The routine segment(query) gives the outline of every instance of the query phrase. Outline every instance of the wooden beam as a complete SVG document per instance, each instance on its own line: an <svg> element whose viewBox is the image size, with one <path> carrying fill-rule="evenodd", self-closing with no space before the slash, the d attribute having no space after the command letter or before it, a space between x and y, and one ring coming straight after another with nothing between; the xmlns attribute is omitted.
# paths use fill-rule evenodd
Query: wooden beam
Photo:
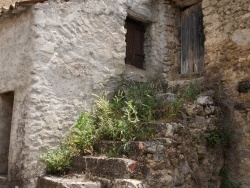
<svg viewBox="0 0 250 188"><path fill-rule="evenodd" d="M21 1L17 4L22 5L31 5L37 3L42 3L48 0L24 0L22 1Z"/></svg>
<svg viewBox="0 0 250 188"><path fill-rule="evenodd" d="M17 3L20 5L32 5L38 3L42 3L46 1L49 1L47 0L23 0ZM67 2L70 0L65 0L63 1Z"/></svg>
<svg viewBox="0 0 250 188"><path fill-rule="evenodd" d="M182 8L190 6L196 4L200 2L202 2L202 0L173 0L176 4L178 6Z"/></svg>

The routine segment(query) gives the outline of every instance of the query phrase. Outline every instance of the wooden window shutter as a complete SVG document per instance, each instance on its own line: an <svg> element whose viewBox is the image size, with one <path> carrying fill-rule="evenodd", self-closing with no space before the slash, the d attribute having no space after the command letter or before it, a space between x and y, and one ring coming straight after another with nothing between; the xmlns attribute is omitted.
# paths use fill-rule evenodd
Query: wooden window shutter
<svg viewBox="0 0 250 188"><path fill-rule="evenodd" d="M132 65L138 68L143 69L144 59L144 36L145 30L142 24L133 20L127 19L126 21L125 28L127 29L126 40L126 54L125 63L128 64Z"/></svg>

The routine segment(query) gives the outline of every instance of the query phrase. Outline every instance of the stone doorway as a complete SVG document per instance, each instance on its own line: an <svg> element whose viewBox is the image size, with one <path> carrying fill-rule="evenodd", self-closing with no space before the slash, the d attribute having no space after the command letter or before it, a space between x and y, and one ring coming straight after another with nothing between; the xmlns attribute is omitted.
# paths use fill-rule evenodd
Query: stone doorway
<svg viewBox="0 0 250 188"><path fill-rule="evenodd" d="M10 92L6 93L0 94L0 141L0 176L7 176L8 172L8 157L9 153L10 137L11 129L12 117L14 98L14 92Z"/></svg>

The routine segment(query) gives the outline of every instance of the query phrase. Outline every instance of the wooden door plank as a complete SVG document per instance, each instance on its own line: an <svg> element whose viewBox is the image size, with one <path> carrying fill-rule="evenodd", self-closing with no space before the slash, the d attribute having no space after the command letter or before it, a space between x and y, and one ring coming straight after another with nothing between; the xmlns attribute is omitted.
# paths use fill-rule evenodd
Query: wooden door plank
<svg viewBox="0 0 250 188"><path fill-rule="evenodd" d="M182 51L181 64L181 73L183 74L187 74L197 72L199 72L203 70L204 62L203 63L204 53L204 37L203 22L203 18L201 5L200 3L195 5L194 5L182 11L181 19L182 23L182 27L181 31L182 35L181 39L182 45L181 53Z"/></svg>
<svg viewBox="0 0 250 188"><path fill-rule="evenodd" d="M127 29L126 38L126 54L125 63L128 64L132 64L133 60L133 40L134 36L133 32L134 28L132 23L128 22L126 22L125 28Z"/></svg>

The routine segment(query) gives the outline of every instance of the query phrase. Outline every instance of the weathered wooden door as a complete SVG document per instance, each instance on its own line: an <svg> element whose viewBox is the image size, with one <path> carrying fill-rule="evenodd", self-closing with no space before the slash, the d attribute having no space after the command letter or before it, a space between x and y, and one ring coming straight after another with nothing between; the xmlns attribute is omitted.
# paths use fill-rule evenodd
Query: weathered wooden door
<svg viewBox="0 0 250 188"><path fill-rule="evenodd" d="M183 74L187 74L191 73L200 72L204 69L204 44L205 38L203 24L203 17L201 3L198 3L182 11L181 19L182 25L182 30L181 28L182 35L181 39L182 45L181 69L181 73Z"/></svg>
<svg viewBox="0 0 250 188"><path fill-rule="evenodd" d="M125 63L128 64L135 66L135 67L143 69L144 59L144 36L145 30L143 25L133 20L127 19L126 21L125 28L127 29L126 40L126 54Z"/></svg>

